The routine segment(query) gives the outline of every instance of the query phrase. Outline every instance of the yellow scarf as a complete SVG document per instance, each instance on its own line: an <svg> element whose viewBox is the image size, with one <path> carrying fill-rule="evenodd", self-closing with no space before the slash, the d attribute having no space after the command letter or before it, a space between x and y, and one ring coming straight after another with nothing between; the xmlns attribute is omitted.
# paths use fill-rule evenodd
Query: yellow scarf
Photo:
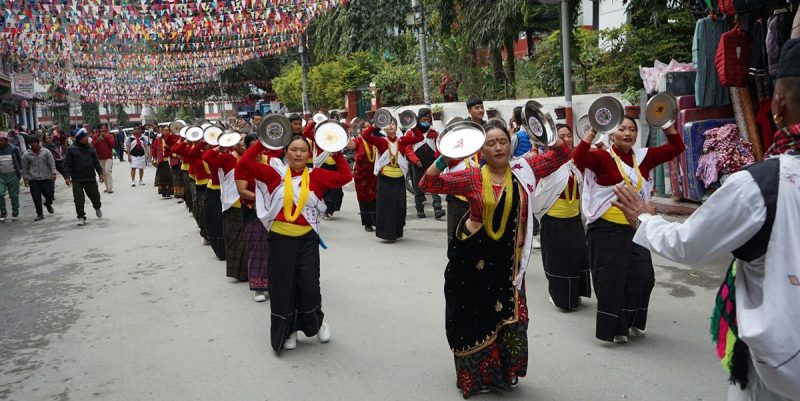
<svg viewBox="0 0 800 401"><path fill-rule="evenodd" d="M625 185L632 189L631 180L623 165L623 163L612 147L611 152L615 161L619 171L623 178ZM637 186L633 191L637 193L641 191L644 180L640 170L634 152L630 155L632 156L633 166L637 174Z"/></svg>
<svg viewBox="0 0 800 401"><path fill-rule="evenodd" d="M495 231L493 225L493 219L499 198L502 194L496 196L492 183L492 178L488 166L482 166L481 171L483 210L482 209L483 226L488 236L492 239L496 241L502 237L504 233L511 210L513 198L512 176L510 168L506 169L503 189L506 193L503 212L499 229Z"/></svg>
<svg viewBox="0 0 800 401"><path fill-rule="evenodd" d="M376 150L372 148L374 147L362 139L362 143L364 147L367 160L371 163L374 162Z"/></svg>
<svg viewBox="0 0 800 401"><path fill-rule="evenodd" d="M302 173L300 193L297 205L293 213L294 199L293 186L291 169L287 167L284 180L284 191L283 208L284 216L287 222L293 223L299 218L310 193L309 185L310 183L310 176L309 169L306 167Z"/></svg>

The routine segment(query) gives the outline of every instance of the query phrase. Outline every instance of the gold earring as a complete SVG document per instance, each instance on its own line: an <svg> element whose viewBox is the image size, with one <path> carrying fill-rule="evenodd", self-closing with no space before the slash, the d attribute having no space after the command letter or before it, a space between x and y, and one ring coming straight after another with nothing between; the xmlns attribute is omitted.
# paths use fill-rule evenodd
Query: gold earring
<svg viewBox="0 0 800 401"><path fill-rule="evenodd" d="M776 123L778 123L783 120L783 116L777 115L773 115L773 121Z"/></svg>

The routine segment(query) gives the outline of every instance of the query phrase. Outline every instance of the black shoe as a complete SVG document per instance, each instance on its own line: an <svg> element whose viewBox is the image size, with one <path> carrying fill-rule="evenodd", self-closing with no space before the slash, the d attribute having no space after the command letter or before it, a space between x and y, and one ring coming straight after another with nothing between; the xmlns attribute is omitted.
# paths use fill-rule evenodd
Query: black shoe
<svg viewBox="0 0 800 401"><path fill-rule="evenodd" d="M364 230L367 232L374 232L374 228L371 226L364 226Z"/></svg>
<svg viewBox="0 0 800 401"><path fill-rule="evenodd" d="M44 219L44 216L40 214L41 215L37 215L37 217L33 220L35 221L39 221Z"/></svg>
<svg viewBox="0 0 800 401"><path fill-rule="evenodd" d="M49 214L53 214L54 212L54 207L53 209L52 205L45 205L46 208Z"/></svg>
<svg viewBox="0 0 800 401"><path fill-rule="evenodd" d="M0 213L0 222L5 222L7 218L7 212L4 212Z"/></svg>
<svg viewBox="0 0 800 401"><path fill-rule="evenodd" d="M434 211L435 217L437 219L443 218L446 214L444 210L442 209L438 209Z"/></svg>
<svg viewBox="0 0 800 401"><path fill-rule="evenodd" d="M426 216L424 212L425 211L417 211L417 218L426 218Z"/></svg>

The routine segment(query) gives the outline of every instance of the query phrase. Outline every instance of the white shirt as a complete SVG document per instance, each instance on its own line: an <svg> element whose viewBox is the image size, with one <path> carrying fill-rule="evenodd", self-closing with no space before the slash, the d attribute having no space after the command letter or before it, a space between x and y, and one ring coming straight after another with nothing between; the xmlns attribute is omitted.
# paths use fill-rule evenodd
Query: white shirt
<svg viewBox="0 0 800 401"><path fill-rule="evenodd" d="M643 216L642 221L634 237L634 242L669 259L687 264L696 264L725 256L743 245L760 230L766 219L766 207L758 185L749 172L741 171L731 175L721 187L698 209L683 223L669 222L659 216Z"/></svg>

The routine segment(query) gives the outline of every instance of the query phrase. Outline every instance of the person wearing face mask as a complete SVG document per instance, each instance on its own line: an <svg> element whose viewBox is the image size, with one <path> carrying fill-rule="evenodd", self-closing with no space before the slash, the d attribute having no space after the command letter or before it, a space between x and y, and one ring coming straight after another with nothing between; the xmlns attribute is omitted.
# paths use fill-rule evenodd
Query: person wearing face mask
<svg viewBox="0 0 800 401"><path fill-rule="evenodd" d="M621 183L632 188L642 200L650 200L653 189L652 172L658 165L672 160L686 149L674 126L665 130L668 143L659 147L645 148L634 148L638 133L637 123L634 118L626 115L618 129L609 135L613 146L606 150L590 150L596 133L592 131L586 134L575 150L574 161L579 168L585 169L581 207L588 224L587 236L592 279L597 299L596 339L626 344L628 336L641 337L645 333L650 295L655 283L654 273L650 251L632 242L634 232L622 211L611 203L616 199L613 189L615 185Z"/></svg>
<svg viewBox="0 0 800 401"><path fill-rule="evenodd" d="M425 218L424 203L426 199L425 192L420 190L418 184L427 169L433 162L436 156L436 140L438 137L438 132L431 128L432 118L430 108L422 108L418 111L417 120L417 125L413 128L407 131L404 136L412 137L417 142L406 148L406 157L410 163L415 199L416 213L418 218ZM431 194L434 212L434 217L439 219L446 215L441 204L441 197L437 194Z"/></svg>
<svg viewBox="0 0 800 401"><path fill-rule="evenodd" d="M369 144L375 146L378 154L373 171L378 178L377 187L375 231L377 237L389 242L393 242L402 237L406 219L406 200L405 177L408 173L408 162L404 154L406 147L411 145L415 139L410 136L397 137L397 121L393 118L390 124L384 129L385 137L375 136L378 128L367 123L367 128L362 131L361 138Z"/></svg>
<svg viewBox="0 0 800 401"><path fill-rule="evenodd" d="M321 343L330 341L331 331L321 307L322 299L320 289L320 262L319 247L324 245L319 234L320 216L326 209L321 197L326 190L342 187L352 179L349 166L340 151L333 155L338 170L334 171L323 168L308 169L307 162L312 150L311 143L303 136L294 134L284 151L287 166L268 166L256 161L265 149L260 141L254 143L245 153L240 162L266 190L269 195L268 203L258 213L265 216L262 221L269 232L270 248L280 250L269 254L269 283L271 318L270 328L271 346L277 354L284 349L294 349L297 345L297 331L301 331L307 336L317 336Z"/></svg>
<svg viewBox="0 0 800 401"><path fill-rule="evenodd" d="M104 216L101 210L102 204L95 173L99 176L99 182L104 183L103 171L95 149L89 143L89 137L85 129L81 128L75 135L75 141L68 149L64 158L64 176L67 185L72 187L73 196L78 220L78 226L86 225L86 215L84 209L86 197L90 199L98 220Z"/></svg>
<svg viewBox="0 0 800 401"><path fill-rule="evenodd" d="M454 356L457 384L464 398L496 388L509 389L518 385L518 378L526 376L528 355L527 338L528 314L524 284L525 270L531 253L532 221L530 214L536 181L551 174L569 159L571 148L559 141L548 153L528 158L512 158L511 135L503 125L490 120L484 127L486 139L481 151L484 165L443 173L447 166L447 159L441 155L428 170L419 185L425 191L465 196L469 203L468 217L461 220L447 251L448 262L445 272L445 326L447 339Z"/></svg>

